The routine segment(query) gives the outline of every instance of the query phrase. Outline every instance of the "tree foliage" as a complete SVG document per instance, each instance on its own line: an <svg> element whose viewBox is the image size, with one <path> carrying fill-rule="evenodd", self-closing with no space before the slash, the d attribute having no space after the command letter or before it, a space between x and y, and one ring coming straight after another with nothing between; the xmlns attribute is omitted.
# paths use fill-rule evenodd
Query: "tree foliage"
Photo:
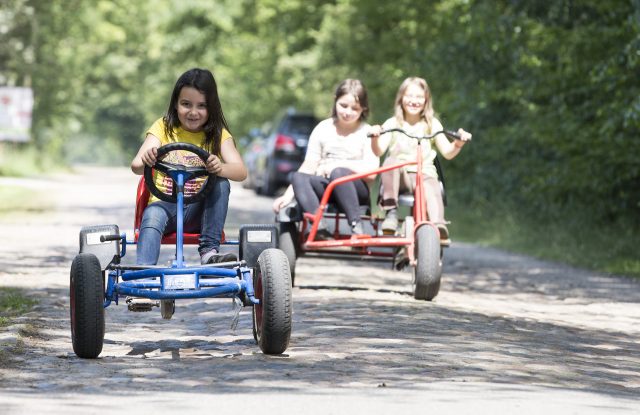
<svg viewBox="0 0 640 415"><path fill-rule="evenodd" d="M217 79L224 110L236 138L271 119L278 110L290 106L311 110L324 117L329 114L334 86L345 77L361 78L370 89L371 122L381 122L391 114L396 88L406 76L425 76L433 91L436 111L446 127L464 126L476 137L456 161L445 166L459 200L471 206L504 206L544 220L561 217L574 209L590 209L594 221L607 222L623 216L637 222L640 215L640 143L640 0L560 0L556 1L402 0L193 0L144 0L133 2L122 0L0 0L0 84L33 86L36 99L33 144L50 154L93 160L104 158L117 162L129 161L140 142L145 127L164 112L176 77L191 66L212 68Z"/></svg>

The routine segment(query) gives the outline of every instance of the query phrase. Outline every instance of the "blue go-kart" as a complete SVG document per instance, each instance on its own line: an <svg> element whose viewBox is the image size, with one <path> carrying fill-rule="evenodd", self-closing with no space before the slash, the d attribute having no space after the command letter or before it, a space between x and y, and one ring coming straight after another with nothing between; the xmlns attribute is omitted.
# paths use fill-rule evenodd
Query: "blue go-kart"
<svg viewBox="0 0 640 415"><path fill-rule="evenodd" d="M155 185L150 167L146 167L138 189L134 238L128 241L125 233L121 234L117 225L100 225L83 227L80 232L80 251L73 261L70 274L70 314L73 351L80 358L97 358L102 351L105 332L105 309L125 297L129 311L149 311L158 306L163 319L170 319L175 311L175 300L205 298L230 298L245 307L252 307L254 339L265 354L281 354L288 348L292 323L291 275L286 255L278 248L278 235L274 225L241 225L238 241L222 241L225 245L239 245L239 260L225 263L189 266L184 262L183 245L197 241L197 234L184 234L183 212L185 205L200 200L210 191L213 180L207 180L197 195L184 196L184 185L188 180L209 175L204 166L194 167L158 161L154 168L173 180L173 191L171 195L161 192ZM149 192L163 200L177 203L177 224L175 235L165 235L162 243L175 243L176 255L170 266L152 265L127 265L120 262L126 253L126 245L136 245L140 220ZM187 151L195 154L204 161L210 156L208 152L194 145L183 143L173 143L158 148L158 160L172 151Z"/></svg>

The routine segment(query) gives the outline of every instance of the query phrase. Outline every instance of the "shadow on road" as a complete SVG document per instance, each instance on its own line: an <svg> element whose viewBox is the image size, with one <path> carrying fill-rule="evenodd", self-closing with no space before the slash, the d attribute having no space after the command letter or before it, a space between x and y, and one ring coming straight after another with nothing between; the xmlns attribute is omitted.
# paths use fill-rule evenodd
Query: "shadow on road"
<svg viewBox="0 0 640 415"><path fill-rule="evenodd" d="M48 385L49 390L103 391L115 395L143 385L145 391L163 391L190 392L214 389L218 392L251 391L261 392L286 389L311 392L318 387L377 386L406 389L419 388L437 381L502 383L514 386L531 385L594 392L613 396L636 397L640 383L640 347L624 333L579 329L538 322L495 317L449 309L444 305L406 300L406 292L393 293L384 300L367 298L364 289L338 286L307 286L294 289L295 307L293 335L290 348L284 356L267 356L262 354L252 338L250 313L246 309L241 313L240 324L235 332L229 329L231 314L229 301L216 300L179 302L174 320L162 320L159 313L131 313L122 305L109 307L104 350L98 360L82 360L73 355L69 335L68 307L64 301L68 293L62 290L51 293L61 299L48 316L27 323L43 328L44 337L25 339L38 345L32 352L41 359L26 358L19 363L31 376L30 384L47 383L53 371L66 374L57 385ZM5 378L2 385L20 389L19 382ZM342 290L341 298L329 298L326 290ZM42 365L42 356L48 356L49 364Z"/></svg>

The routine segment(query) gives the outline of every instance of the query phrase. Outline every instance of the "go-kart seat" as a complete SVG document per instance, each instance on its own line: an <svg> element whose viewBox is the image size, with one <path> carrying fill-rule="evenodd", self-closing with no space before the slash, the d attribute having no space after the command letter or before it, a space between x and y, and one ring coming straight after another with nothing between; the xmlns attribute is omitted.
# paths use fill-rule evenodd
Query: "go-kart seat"
<svg viewBox="0 0 640 415"><path fill-rule="evenodd" d="M146 186L144 176L142 176L138 184L136 199L136 205L134 223L134 237L136 242L138 241L141 222L144 210L147 206L150 194L150 193ZM183 244L195 245L199 244L199 238L200 234L196 233L185 233L183 235ZM161 241L162 244L176 244L176 232L164 235ZM223 230L221 243L225 243L225 235Z"/></svg>
<svg viewBox="0 0 640 415"><path fill-rule="evenodd" d="M405 193L403 194L399 194L398 197L398 205L401 206L413 207L415 199L413 194L409 193Z"/></svg>

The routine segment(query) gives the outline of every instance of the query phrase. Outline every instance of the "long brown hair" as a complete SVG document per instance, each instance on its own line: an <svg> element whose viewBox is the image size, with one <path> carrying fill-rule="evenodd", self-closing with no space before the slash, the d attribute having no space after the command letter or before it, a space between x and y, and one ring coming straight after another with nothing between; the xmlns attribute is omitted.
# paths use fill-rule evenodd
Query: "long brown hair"
<svg viewBox="0 0 640 415"><path fill-rule="evenodd" d="M367 90L364 84L359 79L346 79L340 83L335 91L331 117L335 120L337 120L336 103L339 98L347 94L351 94L356 100L362 109L362 112L359 119L361 121L365 120L369 114L369 110Z"/></svg>
<svg viewBox="0 0 640 415"><path fill-rule="evenodd" d="M208 114L208 118L203 128L205 136L203 147L212 154L220 155L221 149L221 138L223 129L230 131L222 110L216 83L213 75L208 69L193 68L182 74L178 79L174 87L168 109L164 119L165 134L169 137L173 137L175 129L181 126L176 109L179 95L183 87L193 87L205 96Z"/></svg>

